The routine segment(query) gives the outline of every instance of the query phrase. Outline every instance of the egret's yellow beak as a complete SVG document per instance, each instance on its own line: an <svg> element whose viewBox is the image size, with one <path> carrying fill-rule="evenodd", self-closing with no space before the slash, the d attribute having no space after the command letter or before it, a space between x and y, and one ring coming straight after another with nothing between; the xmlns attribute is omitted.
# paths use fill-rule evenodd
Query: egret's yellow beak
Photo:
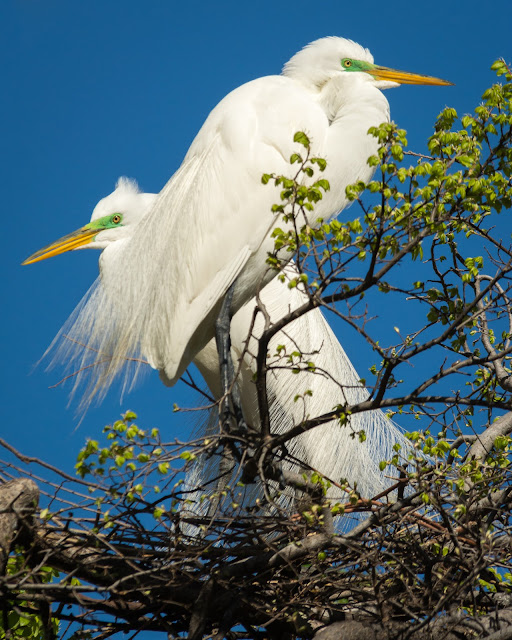
<svg viewBox="0 0 512 640"><path fill-rule="evenodd" d="M34 263L48 258L77 248L87 244L98 234L99 228L91 228L89 224L61 238L33 254L21 264L24 265Z"/></svg>
<svg viewBox="0 0 512 640"><path fill-rule="evenodd" d="M369 72L374 77L379 80L387 80L402 84L430 85L453 86L453 83L434 77L401 71L378 65L374 65Z"/></svg>

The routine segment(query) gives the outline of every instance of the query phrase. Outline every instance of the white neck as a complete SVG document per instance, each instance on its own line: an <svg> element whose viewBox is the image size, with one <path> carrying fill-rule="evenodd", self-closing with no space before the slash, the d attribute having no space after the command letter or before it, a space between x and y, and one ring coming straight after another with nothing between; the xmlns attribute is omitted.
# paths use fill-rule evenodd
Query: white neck
<svg viewBox="0 0 512 640"><path fill-rule="evenodd" d="M356 115L360 118L366 116L374 125L389 120L389 104L382 92L363 74L354 74L342 73L333 77L322 86L318 93L318 100L325 111L330 122L345 116Z"/></svg>

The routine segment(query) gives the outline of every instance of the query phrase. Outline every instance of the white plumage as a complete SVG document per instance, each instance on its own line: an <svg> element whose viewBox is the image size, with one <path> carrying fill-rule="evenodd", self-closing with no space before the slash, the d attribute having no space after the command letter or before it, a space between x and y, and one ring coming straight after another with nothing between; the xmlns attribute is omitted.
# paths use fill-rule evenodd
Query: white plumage
<svg viewBox="0 0 512 640"><path fill-rule="evenodd" d="M340 66L340 59L352 57L372 63L373 59L367 50L352 42L336 37L315 42L296 55L285 67L282 75L257 79L232 91L212 111L193 142L181 166L163 189L135 235L118 249L110 267L113 281L117 284L115 309L111 308L112 289L100 286L81 313L88 336L87 341L113 356L97 386L103 391L123 365L126 356L147 358L171 385L179 378L193 357L212 338L214 321L223 297L230 285L236 281L233 309L237 310L272 276L264 261L273 244L270 234L278 220L270 211L273 204L280 201L278 188L261 183L262 173L290 174L290 155L298 149L292 138L297 131L304 131L311 138L314 154L327 160L327 169L322 176L329 180L331 189L315 209L313 219L329 219L346 206L345 187L358 180L368 180L374 171L367 164L368 157L377 152L377 140L367 133L369 128L389 119L388 102L378 88L395 84L376 80L367 73L347 73Z"/></svg>

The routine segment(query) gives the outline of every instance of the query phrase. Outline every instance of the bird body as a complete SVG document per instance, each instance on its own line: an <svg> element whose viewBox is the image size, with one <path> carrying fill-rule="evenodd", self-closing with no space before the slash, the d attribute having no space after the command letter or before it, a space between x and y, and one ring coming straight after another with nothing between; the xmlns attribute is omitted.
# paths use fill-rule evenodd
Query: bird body
<svg viewBox="0 0 512 640"><path fill-rule="evenodd" d="M377 152L377 140L368 134L368 128L389 120L389 104L369 74L339 74L339 60L350 53L374 62L369 53L358 45L339 39L330 39L321 46L330 50L330 67L317 70L316 76L304 78L298 72L310 57L312 68L317 57L314 45L297 61L290 61L283 75L260 78L235 89L214 108L192 143L182 165L161 192L139 231L119 257L116 273L124 275L124 297L120 308L122 336L114 350L117 356L140 352L162 373L167 383L172 384L179 378L192 358L213 337L213 323L224 295L231 284L236 281L233 303L234 312L273 276L264 259L274 246L270 234L279 217L271 212L272 205L280 202L279 188L261 182L262 173L290 174L289 157L298 150L292 139L297 131L303 131L310 137L315 155L327 160L325 176L332 187L315 209L311 224L318 218L330 219L348 204L345 193L345 187L358 180L369 180L374 170L367 165L367 158Z"/></svg>
<svg viewBox="0 0 512 640"><path fill-rule="evenodd" d="M271 207L280 201L279 187L261 182L262 173L287 174L295 172L289 165L291 153L298 151L292 140L296 131L304 131L311 140L311 153L328 161L324 177L330 182L330 189L317 204L309 222L313 227L319 218L329 220L348 204L344 189L358 180L368 181L373 172L366 159L377 151L377 141L367 130L389 120L389 104L380 90L400 83L449 84L441 80L400 72L375 65L368 50L349 40L334 37L317 40L296 54L285 66L282 75L259 78L232 91L212 111L192 143L181 166L162 190L132 236L110 252L108 279L104 277L82 309L75 325L82 342L110 357L90 393L104 392L129 358L143 357L159 370L166 385L175 383L193 358L213 336L215 319L227 290L234 284L232 311L237 312L273 275L266 265L267 254L275 246L270 232L277 225L287 227ZM46 257L39 251L35 260Z"/></svg>

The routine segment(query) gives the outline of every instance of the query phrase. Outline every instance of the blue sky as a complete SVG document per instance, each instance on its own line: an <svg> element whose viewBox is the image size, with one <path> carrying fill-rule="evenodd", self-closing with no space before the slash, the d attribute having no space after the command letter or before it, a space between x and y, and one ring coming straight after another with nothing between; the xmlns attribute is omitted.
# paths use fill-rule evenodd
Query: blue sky
<svg viewBox="0 0 512 640"><path fill-rule="evenodd" d="M172 404L188 405L194 402L181 382L171 390L164 388L154 373L121 403L114 392L100 406L91 408L78 429L73 407L67 408L67 388L48 389L59 380L59 372L33 366L97 275L98 252L78 251L23 268L20 262L38 248L87 222L97 200L112 191L118 175L135 177L145 191L158 191L177 168L210 109L234 87L259 76L278 73L285 61L306 43L324 35L342 35L369 47L377 63L445 78L457 83L453 88L403 87L387 92L393 119L409 132L410 147L420 152L438 113L447 104L462 113L472 110L493 78L488 66L499 56L510 59L511 0L497 0L487 12L474 0L439 4L404 2L286 2L275 0L271 3L141 1L3 0L0 7L0 48L3 96L0 102L3 219L2 274L3 436L27 454L38 455L69 469L86 435L94 436L128 407L138 411L140 426L158 426L170 438L187 436L191 418L172 415ZM345 347L362 376L371 360L372 354L350 344ZM505 222L504 235L509 236L512 225Z"/></svg>

